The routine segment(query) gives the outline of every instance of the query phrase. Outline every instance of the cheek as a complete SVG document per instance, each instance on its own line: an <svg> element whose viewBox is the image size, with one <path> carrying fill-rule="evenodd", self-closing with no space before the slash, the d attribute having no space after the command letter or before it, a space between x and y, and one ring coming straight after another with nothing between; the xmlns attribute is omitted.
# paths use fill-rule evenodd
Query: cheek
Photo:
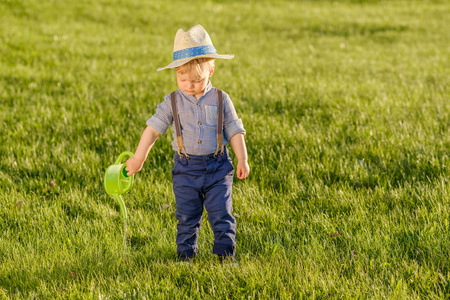
<svg viewBox="0 0 450 300"><path fill-rule="evenodd" d="M182 89L187 87L187 86L186 82L184 82L178 81L178 86Z"/></svg>
<svg viewBox="0 0 450 300"><path fill-rule="evenodd" d="M206 86L208 81L206 80L207 81L203 81L197 84L197 87L200 89L204 89Z"/></svg>

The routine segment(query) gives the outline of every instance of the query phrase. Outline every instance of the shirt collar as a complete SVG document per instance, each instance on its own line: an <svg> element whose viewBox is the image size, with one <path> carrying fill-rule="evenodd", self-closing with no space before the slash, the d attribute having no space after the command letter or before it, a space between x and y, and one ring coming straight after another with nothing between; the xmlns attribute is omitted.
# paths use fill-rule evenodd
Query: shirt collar
<svg viewBox="0 0 450 300"><path fill-rule="evenodd" d="M203 96L207 94L212 88L212 85L210 80L208 80L208 83L206 87L205 86L205 90Z"/></svg>
<svg viewBox="0 0 450 300"><path fill-rule="evenodd" d="M190 95L184 92L180 89L180 92L188 99L192 101L197 102L197 100L194 95ZM212 88L212 84L210 80L208 80L207 86L205 87L204 94L200 97L202 97L208 93ZM200 100L199 98L198 102Z"/></svg>

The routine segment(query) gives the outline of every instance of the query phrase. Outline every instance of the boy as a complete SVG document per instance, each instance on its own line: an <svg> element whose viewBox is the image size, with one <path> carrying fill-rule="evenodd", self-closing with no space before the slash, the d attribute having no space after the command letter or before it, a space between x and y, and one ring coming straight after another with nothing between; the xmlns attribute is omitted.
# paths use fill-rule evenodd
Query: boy
<svg viewBox="0 0 450 300"><path fill-rule="evenodd" d="M237 116L233 104L227 94L213 87L209 79L215 71L214 58L231 59L235 55L221 55L217 53L208 34L202 26L196 25L186 32L180 28L176 33L174 45L173 62L157 71L169 68L176 68L178 90L165 96L165 100L157 106L156 112L147 122L147 127L142 136L134 157L128 159L126 168L129 176L141 170L147 155L157 138L167 130L171 124L174 129L174 140L171 147L176 151L174 158L175 163L172 171L173 189L176 198L177 238L177 255L182 262L194 258L198 251L197 244L198 234L202 219L204 205L208 213L208 218L214 233L214 244L213 253L218 255L221 261L226 258L232 259L235 253L235 237L236 223L232 213L232 200L233 166L225 145L229 142L238 160L236 171L238 179L245 179L249 174L250 170L247 160L247 153L244 139L245 131L241 121Z"/></svg>

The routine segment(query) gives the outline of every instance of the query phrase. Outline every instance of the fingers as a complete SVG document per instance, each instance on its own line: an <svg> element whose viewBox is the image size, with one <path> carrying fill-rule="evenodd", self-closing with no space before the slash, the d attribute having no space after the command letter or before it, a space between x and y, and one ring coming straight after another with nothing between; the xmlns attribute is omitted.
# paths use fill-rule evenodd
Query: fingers
<svg viewBox="0 0 450 300"><path fill-rule="evenodd" d="M138 168L134 168L134 167L129 165L128 163L127 166L125 168L126 171L128 171L127 174L127 176L131 176L136 173L140 171L140 169Z"/></svg>
<svg viewBox="0 0 450 300"><path fill-rule="evenodd" d="M248 177L248 173L242 173L237 177L240 179L244 179Z"/></svg>
<svg viewBox="0 0 450 300"><path fill-rule="evenodd" d="M127 165L125 169L127 172L128 170L127 175L127 176L131 176L135 173L137 172L131 170L129 166Z"/></svg>
<svg viewBox="0 0 450 300"><path fill-rule="evenodd" d="M242 169L238 169L237 172L237 177L240 179L244 179L248 177L249 175L249 170Z"/></svg>
<svg viewBox="0 0 450 300"><path fill-rule="evenodd" d="M127 176L131 176L136 173L140 171L142 168L142 166L143 162L141 162L134 157L132 157L127 160L125 170L128 171Z"/></svg>

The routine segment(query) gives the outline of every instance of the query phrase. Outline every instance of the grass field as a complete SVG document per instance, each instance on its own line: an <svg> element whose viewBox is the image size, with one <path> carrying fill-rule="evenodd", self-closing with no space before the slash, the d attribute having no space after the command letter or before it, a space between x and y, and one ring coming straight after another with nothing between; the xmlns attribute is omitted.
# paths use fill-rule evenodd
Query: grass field
<svg viewBox="0 0 450 300"><path fill-rule="evenodd" d="M61 298L90 299L374 299L448 299L450 295L450 98L450 3L446 1L314 1L188 1L140 1L136 0L66 1L0 0L0 299L38 299ZM122 258L123 227L118 203L104 193L103 173L122 151L135 150L146 121L166 94L176 89L175 75L172 71L155 72L171 61L174 34L178 28L188 29L197 23L206 27L219 53L236 55L232 61L217 61L212 83L230 94L248 133L246 138L252 172L246 181L234 180L234 209L238 224L237 247L237 267L220 264L211 253L213 236L206 218L200 232L198 261L188 266L176 264L176 232L175 205L171 185L172 152L170 131L158 140L129 194L124 195L129 215L126 252Z"/></svg>

